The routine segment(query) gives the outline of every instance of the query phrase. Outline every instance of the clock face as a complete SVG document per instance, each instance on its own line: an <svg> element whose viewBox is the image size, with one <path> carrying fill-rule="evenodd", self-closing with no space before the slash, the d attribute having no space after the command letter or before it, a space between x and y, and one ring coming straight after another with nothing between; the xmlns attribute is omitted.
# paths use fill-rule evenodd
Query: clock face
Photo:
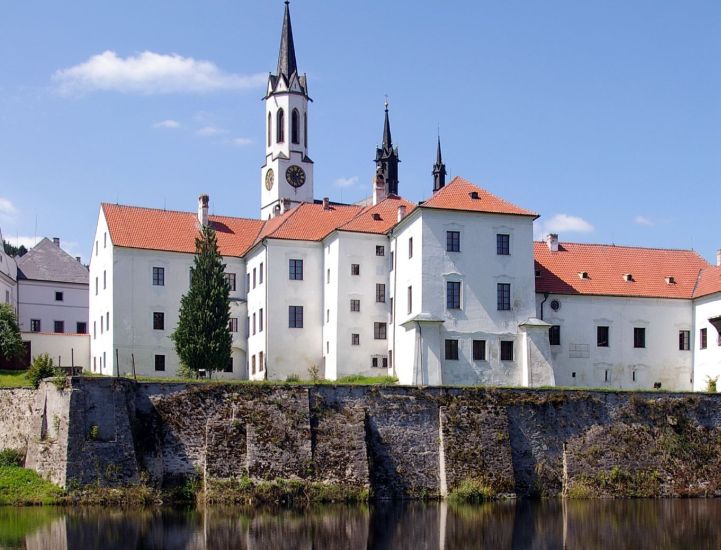
<svg viewBox="0 0 721 550"><path fill-rule="evenodd" d="M274 172L272 168L271 168L267 170L265 177L265 187L269 192L272 188L274 184Z"/></svg>
<svg viewBox="0 0 721 550"><path fill-rule="evenodd" d="M305 183L306 177L305 173L301 167L296 165L291 165L286 171L286 179L290 185L296 188L301 187Z"/></svg>

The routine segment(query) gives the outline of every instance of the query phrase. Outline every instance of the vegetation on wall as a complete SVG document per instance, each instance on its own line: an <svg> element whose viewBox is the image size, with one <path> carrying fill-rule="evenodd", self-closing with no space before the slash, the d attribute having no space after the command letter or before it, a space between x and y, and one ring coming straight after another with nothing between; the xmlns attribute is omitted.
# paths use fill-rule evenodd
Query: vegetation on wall
<svg viewBox="0 0 721 550"><path fill-rule="evenodd" d="M176 350L183 366L196 376L202 368L209 372L224 370L231 360L231 335L228 328L230 318L229 305L229 286L225 278L225 268L218 250L216 232L209 226L204 226L196 240L196 251L191 272L191 282L189 292L182 297L178 325L172 336Z"/></svg>
<svg viewBox="0 0 721 550"><path fill-rule="evenodd" d="M16 315L12 307L8 304L2 303L0 306L0 357L7 359L12 359L19 356L23 351L23 345Z"/></svg>

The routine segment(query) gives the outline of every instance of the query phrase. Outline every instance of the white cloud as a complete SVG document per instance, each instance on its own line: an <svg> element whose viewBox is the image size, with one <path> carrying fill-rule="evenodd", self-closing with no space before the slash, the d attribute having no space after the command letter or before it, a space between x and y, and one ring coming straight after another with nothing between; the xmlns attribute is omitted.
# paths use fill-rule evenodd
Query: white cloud
<svg viewBox="0 0 721 550"><path fill-rule="evenodd" d="M650 227L655 225L654 221L647 217L640 215L639 215L634 218L634 222L638 225L646 226Z"/></svg>
<svg viewBox="0 0 721 550"><path fill-rule="evenodd" d="M206 126L196 131L196 135L203 137L210 137L228 133L227 130L213 126Z"/></svg>
<svg viewBox="0 0 721 550"><path fill-rule="evenodd" d="M12 219L17 215L17 209L10 200L2 197L0 197L0 217L7 220Z"/></svg>
<svg viewBox="0 0 721 550"><path fill-rule="evenodd" d="M229 141L233 145L240 146L244 146L249 145L253 143L253 140L249 138L239 137L238 138L234 138Z"/></svg>
<svg viewBox="0 0 721 550"><path fill-rule="evenodd" d="M64 95L76 95L96 91L109 91L140 94L203 93L230 90L238 90L263 87L267 78L266 74L239 75L225 72L212 62L173 54L163 54L147 51L123 58L113 51L108 50L91 57L83 63L56 71L52 78L56 82L59 92Z"/></svg>
<svg viewBox="0 0 721 550"><path fill-rule="evenodd" d="M563 234L570 233L589 233L595 231L592 224L580 217L564 214L557 214L546 220L539 220L534 223L534 238L542 238L549 233Z"/></svg>
<svg viewBox="0 0 721 550"><path fill-rule="evenodd" d="M358 176L348 177L349 178L342 177L335 180L335 185L339 187L350 187L356 185L358 181Z"/></svg>
<svg viewBox="0 0 721 550"><path fill-rule="evenodd" d="M24 246L29 250L33 247L39 242L40 238L33 237L20 235L20 236L3 235L4 239L5 240L12 245L17 247Z"/></svg>
<svg viewBox="0 0 721 550"><path fill-rule="evenodd" d="M179 122L171 119L167 120L163 120L152 125L155 128L178 129L181 125Z"/></svg>

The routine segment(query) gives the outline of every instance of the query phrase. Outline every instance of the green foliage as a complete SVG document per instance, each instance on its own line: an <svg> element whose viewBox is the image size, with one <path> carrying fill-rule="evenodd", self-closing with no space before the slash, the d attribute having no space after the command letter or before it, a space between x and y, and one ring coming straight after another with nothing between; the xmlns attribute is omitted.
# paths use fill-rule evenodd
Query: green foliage
<svg viewBox="0 0 721 550"><path fill-rule="evenodd" d="M225 266L218 251L216 233L210 226L202 227L201 234L196 239L196 249L194 265L191 269L191 284L188 293L182 297L177 328L172 335L175 347L182 364L196 374L201 368L211 372L222 370L227 366L231 358L231 335L228 329L230 316L229 309L229 287L225 280Z"/></svg>
<svg viewBox="0 0 721 550"><path fill-rule="evenodd" d="M707 387L706 391L709 393L716 393L717 391L717 384L719 376L713 377L707 376Z"/></svg>
<svg viewBox="0 0 721 550"><path fill-rule="evenodd" d="M98 439L99 433L99 429L97 425L91 425L88 436L89 439L94 441Z"/></svg>
<svg viewBox="0 0 721 550"><path fill-rule="evenodd" d="M18 450L9 448L0 451L0 467L15 466L23 466L24 462L24 453Z"/></svg>
<svg viewBox="0 0 721 550"><path fill-rule="evenodd" d="M4 240L3 239L3 244L4 250L6 254L12 257L20 257L26 254L28 250L23 244L17 247Z"/></svg>
<svg viewBox="0 0 721 550"><path fill-rule="evenodd" d="M7 359L12 359L21 355L23 351L23 345L16 315L12 307L9 304L3 303L0 306L0 357Z"/></svg>
<svg viewBox="0 0 721 550"><path fill-rule="evenodd" d="M474 504L479 503L496 498L497 494L495 491L481 480L477 479L464 479L458 486L449 493L448 500L453 503L462 504Z"/></svg>
<svg viewBox="0 0 721 550"><path fill-rule="evenodd" d="M27 371L4 370L0 370L0 388L6 388L29 387L32 385L26 375Z"/></svg>
<svg viewBox="0 0 721 550"><path fill-rule="evenodd" d="M300 382L300 378L299 375L295 374L291 374L286 377L286 382L296 383Z"/></svg>
<svg viewBox="0 0 721 550"><path fill-rule="evenodd" d="M315 363L308 368L308 373L311 380L311 381L316 382L321 379L320 374L320 370L319 368Z"/></svg>
<svg viewBox="0 0 721 550"><path fill-rule="evenodd" d="M184 364L180 364L176 372L178 377L182 379L198 379L198 372L188 367Z"/></svg>
<svg viewBox="0 0 721 550"><path fill-rule="evenodd" d="M53 360L48 353L44 353L34 358L32 363L26 374L28 381L36 388L38 387L40 382L42 379L52 377L56 375L56 369L55 371Z"/></svg>
<svg viewBox="0 0 721 550"><path fill-rule="evenodd" d="M0 466L0 505L23 505L46 504L55 504L59 502L63 493L61 488L42 478L35 471L15 466Z"/></svg>
<svg viewBox="0 0 721 550"><path fill-rule="evenodd" d="M392 385L398 382L397 378L390 376L375 376L377 377L358 375L350 375L339 379L334 383L339 384L368 385L373 385L377 384L386 385Z"/></svg>

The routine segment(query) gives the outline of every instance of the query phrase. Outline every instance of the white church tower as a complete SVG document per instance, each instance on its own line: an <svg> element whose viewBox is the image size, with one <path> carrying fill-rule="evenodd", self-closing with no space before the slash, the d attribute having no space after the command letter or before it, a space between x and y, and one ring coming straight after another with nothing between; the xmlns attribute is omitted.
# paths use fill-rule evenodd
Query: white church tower
<svg viewBox="0 0 721 550"><path fill-rule="evenodd" d="M308 156L308 105L311 100L308 94L306 76L298 74L288 1L286 1L279 56L276 74L270 74L265 98L266 134L266 158L261 170L261 220L273 217L302 202L313 202L313 162Z"/></svg>

